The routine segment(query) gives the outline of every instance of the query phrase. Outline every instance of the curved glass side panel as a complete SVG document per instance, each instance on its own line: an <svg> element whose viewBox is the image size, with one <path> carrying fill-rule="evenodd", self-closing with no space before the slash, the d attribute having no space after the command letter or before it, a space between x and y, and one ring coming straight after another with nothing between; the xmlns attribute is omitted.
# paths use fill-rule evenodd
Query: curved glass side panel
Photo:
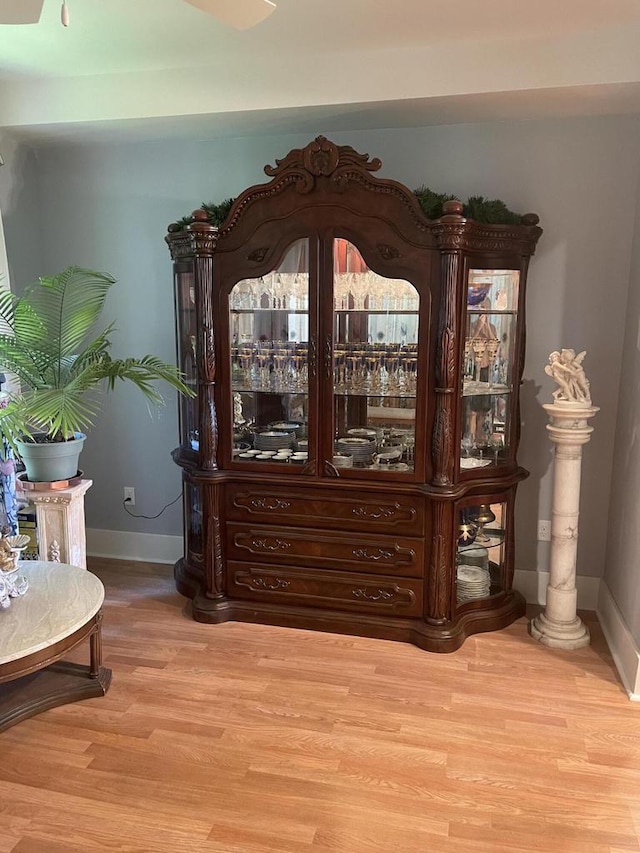
<svg viewBox="0 0 640 853"><path fill-rule="evenodd" d="M183 267L176 263L175 272L175 288L177 327L177 353L178 365L184 376L185 383L195 390L197 382L196 359L196 343L197 327L193 271L190 264ZM179 399L179 425L180 443L182 447L194 451L199 450L198 429L198 404L197 397L190 398L180 394Z"/></svg>
<svg viewBox="0 0 640 853"><path fill-rule="evenodd" d="M308 459L309 377L309 249L307 238L292 244L278 268L270 273L258 278L240 280L229 295L233 427L233 456L236 461L258 465L273 463L291 467L303 465Z"/></svg>
<svg viewBox="0 0 640 853"><path fill-rule="evenodd" d="M185 480L183 490L185 535L186 549L189 560L200 564L204 558L203 502L202 487L187 480Z"/></svg>
<svg viewBox="0 0 640 853"><path fill-rule="evenodd" d="M463 353L461 446L460 467L462 471L507 463L511 434L512 401L514 388L515 353L519 281L520 272L516 270L472 269L468 272L464 349Z"/></svg>
<svg viewBox="0 0 640 853"><path fill-rule="evenodd" d="M456 576L456 597L458 606L480 599L485 599L504 590L506 503L480 503L481 498L476 498L477 503L469 503L458 509L458 536Z"/></svg>
<svg viewBox="0 0 640 853"><path fill-rule="evenodd" d="M400 473L413 472L415 464L415 422L418 373L419 293L407 280L385 278L369 269L357 248L346 239L335 239L334 246L333 396L334 426L333 465L337 468L351 468Z"/></svg>

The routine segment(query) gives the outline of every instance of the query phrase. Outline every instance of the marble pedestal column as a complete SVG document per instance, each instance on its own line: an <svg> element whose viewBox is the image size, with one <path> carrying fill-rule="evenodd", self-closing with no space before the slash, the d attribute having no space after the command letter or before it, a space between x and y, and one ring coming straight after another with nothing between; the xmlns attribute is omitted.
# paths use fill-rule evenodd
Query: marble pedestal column
<svg viewBox="0 0 640 853"><path fill-rule="evenodd" d="M29 493L29 500L36 508L40 559L46 561L59 562L77 566L86 569L86 547L84 497L87 491L92 486L92 481L82 479L79 484L65 489L45 491L34 491Z"/></svg>
<svg viewBox="0 0 640 853"><path fill-rule="evenodd" d="M600 410L588 403L557 400L554 404L543 405L552 421L546 426L554 446L554 479L551 536L550 575L545 611L530 621L529 632L533 638L550 647L568 649L575 649L588 645L590 641L589 631L577 614L577 591L575 586L582 452L582 446L588 442L593 431L587 421Z"/></svg>

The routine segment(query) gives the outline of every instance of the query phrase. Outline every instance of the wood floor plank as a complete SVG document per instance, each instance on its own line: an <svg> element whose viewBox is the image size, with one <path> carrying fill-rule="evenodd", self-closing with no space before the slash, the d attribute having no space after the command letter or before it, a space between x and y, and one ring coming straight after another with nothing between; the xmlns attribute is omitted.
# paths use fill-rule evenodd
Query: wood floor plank
<svg viewBox="0 0 640 853"><path fill-rule="evenodd" d="M588 614L593 646L572 652L550 650L529 639L524 618L498 633L473 636L453 655L431 655L406 644L240 623L202 625L190 619L187 602L175 592L170 566L93 559L89 567L104 580L106 592L103 638L105 663L113 669L113 684L107 696L53 709L0 734L0 853L407 853L627 853L640 850L640 707L626 700L597 622ZM78 648L74 657L86 661L87 649Z"/></svg>

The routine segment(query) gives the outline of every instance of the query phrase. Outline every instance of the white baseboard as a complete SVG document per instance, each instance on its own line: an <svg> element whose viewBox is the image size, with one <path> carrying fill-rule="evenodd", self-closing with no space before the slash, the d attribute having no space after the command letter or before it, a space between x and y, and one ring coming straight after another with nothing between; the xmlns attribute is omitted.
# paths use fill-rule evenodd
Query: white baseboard
<svg viewBox="0 0 640 853"><path fill-rule="evenodd" d="M549 572L544 572L516 570L514 577L514 586L524 597L527 603L546 605L546 592L549 581ZM577 609L596 611L598 602L598 592L601 581L598 577L576 576L576 585L578 596Z"/></svg>
<svg viewBox="0 0 640 853"><path fill-rule="evenodd" d="M603 580L600 585L600 590L597 605L597 615L623 685L631 700L640 702L640 651L607 585Z"/></svg>
<svg viewBox="0 0 640 853"><path fill-rule="evenodd" d="M175 563L183 554L183 538L179 536L138 533L97 529L86 529L87 555L134 561L145 561L161 563Z"/></svg>

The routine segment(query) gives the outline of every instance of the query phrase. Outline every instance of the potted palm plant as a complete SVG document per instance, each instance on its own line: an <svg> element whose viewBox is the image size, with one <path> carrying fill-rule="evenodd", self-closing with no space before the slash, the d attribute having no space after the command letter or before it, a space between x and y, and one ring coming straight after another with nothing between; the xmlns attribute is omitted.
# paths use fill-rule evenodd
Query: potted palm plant
<svg viewBox="0 0 640 853"><path fill-rule="evenodd" d="M95 329L110 288L116 282L110 275L73 266L51 277L42 277L20 297L6 291L0 291L0 368L15 375L20 389L7 395L0 410L0 431L24 462L28 480L51 482L74 477L78 470L78 457L86 437L84 431L91 425L100 405L100 392L113 389L117 380L129 381L138 387L150 402L158 405L164 401L152 383L156 380L163 380L182 393L191 394L176 368L151 355L140 358L113 359L110 355L112 324L100 332Z"/></svg>

